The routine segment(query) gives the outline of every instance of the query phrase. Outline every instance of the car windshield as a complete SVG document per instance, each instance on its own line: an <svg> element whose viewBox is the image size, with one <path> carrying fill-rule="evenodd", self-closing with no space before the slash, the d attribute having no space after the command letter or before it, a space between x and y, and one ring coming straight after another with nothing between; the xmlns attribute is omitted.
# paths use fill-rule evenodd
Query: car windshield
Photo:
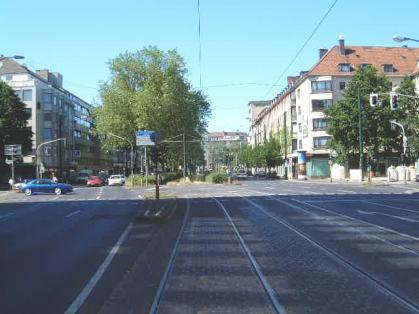
<svg viewBox="0 0 419 314"><path fill-rule="evenodd" d="M91 176L90 175L89 180L96 180L101 179L97 176Z"/></svg>

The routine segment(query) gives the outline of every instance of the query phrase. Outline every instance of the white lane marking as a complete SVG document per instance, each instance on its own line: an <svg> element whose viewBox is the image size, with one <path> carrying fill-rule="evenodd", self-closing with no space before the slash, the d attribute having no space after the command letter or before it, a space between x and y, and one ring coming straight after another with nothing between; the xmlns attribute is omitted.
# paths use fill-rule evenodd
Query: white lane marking
<svg viewBox="0 0 419 314"><path fill-rule="evenodd" d="M126 238L133 225L134 224L130 223L121 235L118 240L109 253L106 258L86 285L77 297L66 310L64 314L72 314L77 312L90 294L109 266L114 257L117 253L121 245Z"/></svg>
<svg viewBox="0 0 419 314"><path fill-rule="evenodd" d="M56 200L60 197L58 196L57 196L52 199L55 200Z"/></svg>
<svg viewBox="0 0 419 314"><path fill-rule="evenodd" d="M13 213L9 213L5 214L1 216L0 215L0 220L4 220L9 217L15 214Z"/></svg>
<svg viewBox="0 0 419 314"><path fill-rule="evenodd" d="M401 210L414 213L419 214L419 212L417 211L412 210L390 205L377 203L373 202L374 201L360 200L363 202L368 203L374 205L385 207L392 209Z"/></svg>
<svg viewBox="0 0 419 314"><path fill-rule="evenodd" d="M145 198L141 195L138 195L139 200L140 199L144 199Z"/></svg>
<svg viewBox="0 0 419 314"><path fill-rule="evenodd" d="M404 221L410 222L414 223L419 222L419 220L412 219L404 217L393 215L377 212L370 212L361 210L357 210L358 213L366 215L380 215L390 217Z"/></svg>
<svg viewBox="0 0 419 314"><path fill-rule="evenodd" d="M269 282L263 273L259 264L254 257L246 244L240 234L231 217L224 206L220 201L213 197L213 198L223 211L226 217L233 229L243 249L245 254L250 261L259 278L273 305L277 313L286 313L284 308L278 299L274 289L271 286Z"/></svg>
<svg viewBox="0 0 419 314"><path fill-rule="evenodd" d="M96 200L99 200L101 196L102 195L98 195L96 198Z"/></svg>
<svg viewBox="0 0 419 314"><path fill-rule="evenodd" d="M377 228L384 231L397 234L401 236L412 240L419 241L419 238L397 231L389 228L370 223L364 220L355 218L330 210L324 208L317 205L311 204L308 202L302 201L295 199L290 199L298 203L306 205L328 213L334 215L338 216L343 217L352 221L360 222L367 225ZM376 235L373 235L363 231L357 229L353 229L363 234L368 235L381 241L396 247L401 248L409 252L419 256L419 252L417 252L401 245L396 244L388 240L382 238ZM282 202L289 205L290 207L295 208L310 214L314 216L322 217L309 211L278 199L278 202ZM350 228L337 222L335 223L344 227Z"/></svg>
<svg viewBox="0 0 419 314"><path fill-rule="evenodd" d="M350 194L357 194L357 192L348 190L338 190L336 191Z"/></svg>
<svg viewBox="0 0 419 314"><path fill-rule="evenodd" d="M76 211L75 211L67 215L66 214L66 218L68 218L77 214L81 212L82 211L78 210Z"/></svg>

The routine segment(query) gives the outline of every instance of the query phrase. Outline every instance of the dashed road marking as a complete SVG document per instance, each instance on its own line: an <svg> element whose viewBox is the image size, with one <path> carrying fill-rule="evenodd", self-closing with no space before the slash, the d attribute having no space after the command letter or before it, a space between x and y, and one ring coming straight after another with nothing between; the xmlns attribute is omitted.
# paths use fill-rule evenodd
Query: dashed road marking
<svg viewBox="0 0 419 314"><path fill-rule="evenodd" d="M13 215L15 213L8 213L0 216L0 221L3 220L7 220L5 219Z"/></svg>
<svg viewBox="0 0 419 314"><path fill-rule="evenodd" d="M66 218L72 217L73 216L81 212L82 211L78 210L76 211L75 211L67 215L66 214Z"/></svg>

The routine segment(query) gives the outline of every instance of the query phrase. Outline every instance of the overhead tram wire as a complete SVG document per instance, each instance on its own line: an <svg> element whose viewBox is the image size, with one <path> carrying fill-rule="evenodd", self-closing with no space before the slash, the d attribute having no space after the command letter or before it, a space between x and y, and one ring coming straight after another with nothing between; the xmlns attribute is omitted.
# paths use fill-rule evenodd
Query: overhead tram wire
<svg viewBox="0 0 419 314"><path fill-rule="evenodd" d="M199 48L199 82L200 90L202 90L202 56L201 37L201 26L200 7L200 0L197 0L197 4L198 20L198 30Z"/></svg>
<svg viewBox="0 0 419 314"><path fill-rule="evenodd" d="M321 25L327 17L334 7L338 1L339 0L335 0L331 5L318 23L313 30L309 36L298 51L291 61L283 71L275 82L275 83L271 85L270 89L267 92L263 97L262 99L265 99L269 94L272 90L272 88L278 84L278 83L289 69L295 61L306 46L311 39L315 34Z"/></svg>

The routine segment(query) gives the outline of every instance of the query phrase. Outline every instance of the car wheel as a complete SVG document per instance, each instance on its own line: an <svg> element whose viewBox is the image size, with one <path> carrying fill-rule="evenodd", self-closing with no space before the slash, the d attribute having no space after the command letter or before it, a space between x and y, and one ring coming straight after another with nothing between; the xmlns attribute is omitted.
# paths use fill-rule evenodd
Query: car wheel
<svg viewBox="0 0 419 314"><path fill-rule="evenodd" d="M28 196L32 195L32 190L30 189L26 189L24 193L26 193L24 194Z"/></svg>
<svg viewBox="0 0 419 314"><path fill-rule="evenodd" d="M62 194L62 190L60 188L56 188L55 187L54 192L56 195L61 195Z"/></svg>

